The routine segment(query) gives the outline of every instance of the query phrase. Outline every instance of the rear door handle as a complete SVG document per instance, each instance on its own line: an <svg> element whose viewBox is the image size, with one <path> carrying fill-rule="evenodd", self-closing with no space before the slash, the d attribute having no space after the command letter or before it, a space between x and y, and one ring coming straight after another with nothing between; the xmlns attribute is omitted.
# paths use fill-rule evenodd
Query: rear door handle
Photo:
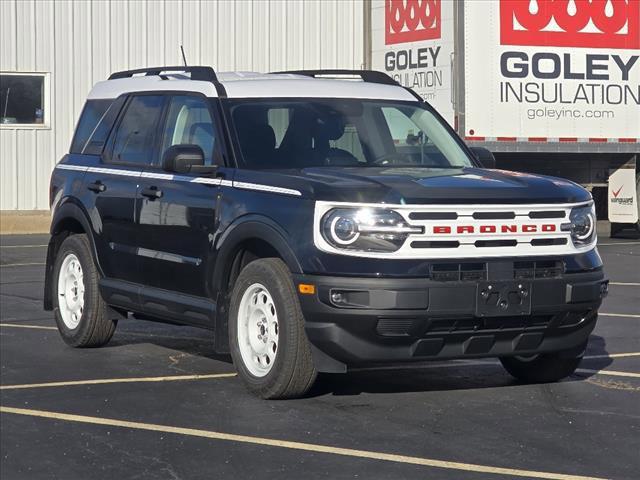
<svg viewBox="0 0 640 480"><path fill-rule="evenodd" d="M153 185L152 187L142 189L141 194L146 197L152 199L157 199L162 197L163 193L163 192Z"/></svg>
<svg viewBox="0 0 640 480"><path fill-rule="evenodd" d="M87 187L89 190L94 192L95 193L100 193L105 191L106 190L106 186L102 183L100 181L96 181L96 182L88 184Z"/></svg>

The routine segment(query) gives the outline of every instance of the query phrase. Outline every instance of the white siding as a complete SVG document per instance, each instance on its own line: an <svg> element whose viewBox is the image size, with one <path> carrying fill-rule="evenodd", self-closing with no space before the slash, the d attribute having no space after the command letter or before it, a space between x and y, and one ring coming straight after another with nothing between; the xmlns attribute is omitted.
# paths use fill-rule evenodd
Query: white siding
<svg viewBox="0 0 640 480"><path fill-rule="evenodd" d="M363 0L171 0L163 1L141 0L52 1L42 0L0 0L0 71L48 72L50 84L49 128L0 128L0 210L16 210L48 209L48 178L54 165L67 151L78 115L92 84L107 77L112 71L160 65L180 65L182 61L179 45L183 44L189 64L211 65L218 70L244 70L267 71L308 68L361 68L363 64Z"/></svg>

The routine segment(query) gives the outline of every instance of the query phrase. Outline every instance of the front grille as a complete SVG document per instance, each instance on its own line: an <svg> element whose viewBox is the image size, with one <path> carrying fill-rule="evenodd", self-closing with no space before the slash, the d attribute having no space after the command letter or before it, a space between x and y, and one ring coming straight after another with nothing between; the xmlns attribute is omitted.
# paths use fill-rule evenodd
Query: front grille
<svg viewBox="0 0 640 480"><path fill-rule="evenodd" d="M515 247L519 243L514 238L510 240L478 240L474 243L477 248L498 247Z"/></svg>
<svg viewBox="0 0 640 480"><path fill-rule="evenodd" d="M411 247L414 248L457 248L461 243L457 241L415 241L411 243Z"/></svg>
<svg viewBox="0 0 640 480"><path fill-rule="evenodd" d="M407 206L401 210L408 223L414 227L422 227L422 232L410 235L409 240L397 254L442 258L452 256L472 258L476 256L506 256L549 254L562 254L573 249L569 232L562 230L562 225L567 222L571 210L570 206L552 209L546 207L504 205L464 205L453 207L415 207Z"/></svg>
<svg viewBox="0 0 640 480"><path fill-rule="evenodd" d="M416 318L382 318L378 320L376 329L377 333L384 336L407 336L414 325Z"/></svg>
<svg viewBox="0 0 640 480"><path fill-rule="evenodd" d="M531 241L531 245L534 246L538 246L559 245L563 245L567 244L567 239L565 238L550 238L548 239L534 239Z"/></svg>
<svg viewBox="0 0 640 480"><path fill-rule="evenodd" d="M526 279L549 278L556 278L561 276L564 272L564 264L560 261L521 261L517 262L514 262L514 279Z"/></svg>
<svg viewBox="0 0 640 480"><path fill-rule="evenodd" d="M477 317L461 319L430 319L426 334L442 333L469 332L504 330L507 329L530 329L547 328L553 319L553 315L538 315L534 316L496 317Z"/></svg>
<svg viewBox="0 0 640 480"><path fill-rule="evenodd" d="M430 268L431 279L435 281L474 281L485 280L487 277L487 263L445 263L443 264L433 264Z"/></svg>
<svg viewBox="0 0 640 480"><path fill-rule="evenodd" d="M516 216L515 212L474 212L471 216L475 219L487 220L494 219L492 220L503 219L514 219Z"/></svg>
<svg viewBox="0 0 640 480"><path fill-rule="evenodd" d="M456 212L411 212L408 217L412 220L455 220L459 217Z"/></svg>
<svg viewBox="0 0 640 480"><path fill-rule="evenodd" d="M538 211L530 212L528 216L533 219L544 219L561 218L565 218L565 212L560 210L556 210L552 211Z"/></svg>
<svg viewBox="0 0 640 480"><path fill-rule="evenodd" d="M551 278L556 278L561 277L564 273L564 264L562 261L550 260L534 260L530 261L521 261L513 262L513 269L508 269L497 278L491 277L495 280L508 280L513 279L517 280ZM430 266L430 276L431 280L440 282L475 281L488 280L488 263L435 263Z"/></svg>

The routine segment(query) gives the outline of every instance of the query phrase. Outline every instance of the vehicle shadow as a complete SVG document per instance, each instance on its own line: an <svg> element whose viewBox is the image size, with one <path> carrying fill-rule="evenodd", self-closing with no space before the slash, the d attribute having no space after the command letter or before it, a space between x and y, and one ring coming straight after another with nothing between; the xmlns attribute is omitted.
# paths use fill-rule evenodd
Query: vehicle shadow
<svg viewBox="0 0 640 480"><path fill-rule="evenodd" d="M313 397L327 395L346 396L364 393L391 393L434 392L460 390L474 390L491 388L520 387L527 385L510 376L502 367L498 359L478 359L466 361L432 362L356 370L343 374L322 374L308 395ZM585 358L578 368L596 371L606 368L613 362L608 356L605 339L597 335L591 335L585 356L594 358ZM584 381L596 373L581 370L561 382L577 382Z"/></svg>
<svg viewBox="0 0 640 480"><path fill-rule="evenodd" d="M126 319L120 322L113 337L105 348L125 347L133 345L150 344L196 357L200 357L232 364L231 355L215 353L213 332L203 329L148 321L136 319Z"/></svg>
<svg viewBox="0 0 640 480"><path fill-rule="evenodd" d="M321 374L307 397L316 397L325 395L348 396L364 393L391 393L432 392L462 390L474 390L491 388L520 387L525 385L509 375L496 358L483 358L466 360L436 361L353 369L344 374ZM149 344L203 358L232 364L231 356L214 352L212 332L195 328L176 326L136 320L123 322L107 347L119 347L140 344ZM581 382L594 375L596 371L608 367L613 361L608 355L605 338L591 334L586 353L577 373L561 381L564 382Z"/></svg>

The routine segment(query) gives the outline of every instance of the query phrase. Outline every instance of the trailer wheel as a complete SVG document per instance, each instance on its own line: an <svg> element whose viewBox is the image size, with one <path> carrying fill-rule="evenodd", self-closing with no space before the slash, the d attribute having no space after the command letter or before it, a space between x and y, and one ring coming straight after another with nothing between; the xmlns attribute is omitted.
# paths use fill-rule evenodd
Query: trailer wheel
<svg viewBox="0 0 640 480"><path fill-rule="evenodd" d="M623 231L625 227L625 224L617 223L611 223L610 228L610 237L612 238L616 238L619 234L619 233Z"/></svg>

